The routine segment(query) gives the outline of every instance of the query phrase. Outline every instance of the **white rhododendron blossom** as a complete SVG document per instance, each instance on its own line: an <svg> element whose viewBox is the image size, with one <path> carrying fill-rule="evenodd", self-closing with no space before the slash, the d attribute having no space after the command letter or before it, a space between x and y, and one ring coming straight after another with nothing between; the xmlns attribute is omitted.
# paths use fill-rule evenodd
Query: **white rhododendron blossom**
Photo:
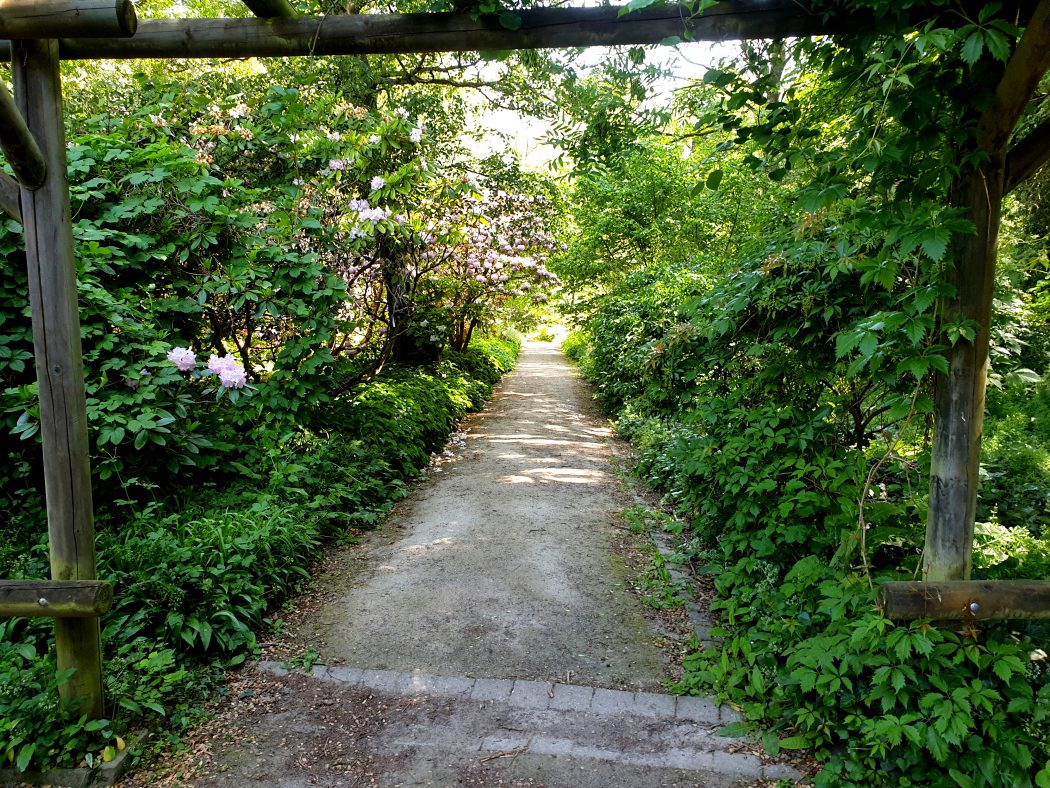
<svg viewBox="0 0 1050 788"><path fill-rule="evenodd" d="M184 372L194 369L196 365L196 357L194 352L189 348L176 347L167 353L167 358L179 371Z"/></svg>
<svg viewBox="0 0 1050 788"><path fill-rule="evenodd" d="M208 371L218 376L221 385L227 388L243 388L247 381L245 370L237 360L230 354L222 357L212 354L209 359L208 366Z"/></svg>

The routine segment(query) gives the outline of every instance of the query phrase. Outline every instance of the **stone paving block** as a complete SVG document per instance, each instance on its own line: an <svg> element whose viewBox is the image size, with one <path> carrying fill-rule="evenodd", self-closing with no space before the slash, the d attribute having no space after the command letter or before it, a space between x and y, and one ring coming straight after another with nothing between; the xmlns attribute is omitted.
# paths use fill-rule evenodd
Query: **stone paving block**
<svg viewBox="0 0 1050 788"><path fill-rule="evenodd" d="M275 661L263 661L256 664L257 670L279 677L284 676L288 674L288 670L283 667L281 662Z"/></svg>
<svg viewBox="0 0 1050 788"><path fill-rule="evenodd" d="M490 737L485 737L481 742L479 750L485 752L507 752L529 746L529 738L493 736Z"/></svg>
<svg viewBox="0 0 1050 788"><path fill-rule="evenodd" d="M534 709L548 709L553 691L553 686L551 682L516 680L510 694L509 701L511 705Z"/></svg>
<svg viewBox="0 0 1050 788"><path fill-rule="evenodd" d="M512 680L489 679L482 679L478 678L475 682L470 694L470 699L474 701L499 701L506 702L509 698L513 682Z"/></svg>
<svg viewBox="0 0 1050 788"><path fill-rule="evenodd" d="M702 723L715 724L719 722L719 707L709 700L700 697L678 696L675 714L677 718Z"/></svg>
<svg viewBox="0 0 1050 788"><path fill-rule="evenodd" d="M596 749L594 748L582 748L571 739L548 737L541 737L533 736L529 742L529 753L534 754L556 756L562 756L579 755L581 749ZM592 754L584 757L597 757Z"/></svg>
<svg viewBox="0 0 1050 788"><path fill-rule="evenodd" d="M719 706L719 721L723 724L727 724L744 720L744 715L740 712L726 705Z"/></svg>
<svg viewBox="0 0 1050 788"><path fill-rule="evenodd" d="M585 686L561 684L554 684L554 697L550 699L549 708L559 710L582 711L590 711L594 688Z"/></svg>
<svg viewBox="0 0 1050 788"><path fill-rule="evenodd" d="M660 764L669 768L688 770L713 770L714 764L713 755L711 751L676 748L672 748L659 754Z"/></svg>
<svg viewBox="0 0 1050 788"><path fill-rule="evenodd" d="M449 677L418 675L411 675L407 686L410 693L431 694L448 697L462 695L469 695L474 687L475 679L464 677Z"/></svg>
<svg viewBox="0 0 1050 788"><path fill-rule="evenodd" d="M362 685L364 672L363 669L340 666L315 666L314 671L315 676L321 671L320 677L331 681L349 685Z"/></svg>
<svg viewBox="0 0 1050 788"><path fill-rule="evenodd" d="M634 701L634 693L598 688L594 693L591 703L591 711L598 714L620 715L633 713Z"/></svg>
<svg viewBox="0 0 1050 788"><path fill-rule="evenodd" d="M637 692L635 696L633 713L641 715L657 717L674 717L676 705L676 696L664 695L655 693Z"/></svg>
<svg viewBox="0 0 1050 788"><path fill-rule="evenodd" d="M763 769L761 762L757 757L741 753L733 753L722 751L714 751L712 762L713 769L723 774L735 775L743 778L758 779L762 777Z"/></svg>
<svg viewBox="0 0 1050 788"><path fill-rule="evenodd" d="M802 776L799 771L788 765L784 764L773 764L763 767L762 778L769 780L799 780Z"/></svg>
<svg viewBox="0 0 1050 788"><path fill-rule="evenodd" d="M393 671L366 669L361 672L361 685L375 692L384 692L397 694L407 691L409 675Z"/></svg>

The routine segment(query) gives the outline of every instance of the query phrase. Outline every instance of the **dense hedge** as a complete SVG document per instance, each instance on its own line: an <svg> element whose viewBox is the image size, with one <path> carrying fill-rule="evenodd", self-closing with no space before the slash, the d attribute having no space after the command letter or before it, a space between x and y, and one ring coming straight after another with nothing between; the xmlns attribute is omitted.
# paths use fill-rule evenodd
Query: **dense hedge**
<svg viewBox="0 0 1050 788"><path fill-rule="evenodd" d="M406 490L405 477L414 475L443 443L457 419L482 404L499 378L512 367L520 345L515 338L477 339L465 353L450 353L433 368L394 367L311 415L312 426L290 435L266 458L249 453L236 463L240 469L218 486L199 485L149 505L102 506L98 536L99 576L115 582L116 607L102 619L110 720L87 723L58 702L56 686L68 677L56 676L48 622L15 618L0 622L0 753L20 769L91 762L129 726L167 715L176 729L204 694L211 679L206 666L237 665L253 654L265 613L280 604L309 577L307 568L330 541L350 538L350 528L372 526ZM46 543L40 531L20 544L8 542L0 553L0 577L46 577ZM243 460L254 455L257 461L250 468Z"/></svg>

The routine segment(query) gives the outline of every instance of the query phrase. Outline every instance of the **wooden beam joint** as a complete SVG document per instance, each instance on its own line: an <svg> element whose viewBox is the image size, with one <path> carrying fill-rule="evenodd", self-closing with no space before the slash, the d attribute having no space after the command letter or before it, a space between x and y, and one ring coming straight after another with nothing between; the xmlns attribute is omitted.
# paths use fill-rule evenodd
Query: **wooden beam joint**
<svg viewBox="0 0 1050 788"><path fill-rule="evenodd" d="M287 0L243 0L244 5L248 7L255 16L261 18L289 18L297 16L297 12Z"/></svg>
<svg viewBox="0 0 1050 788"><path fill-rule="evenodd" d="M910 620L921 619L973 621L1019 619L1050 619L1050 581L1013 580L1009 581L887 582L878 591L878 605L886 617L896 620Z"/></svg>
<svg viewBox="0 0 1050 788"><path fill-rule="evenodd" d="M43 155L35 138L29 129L25 120L3 82L0 80L0 146L20 185L31 190L39 188L45 181L47 170Z"/></svg>
<svg viewBox="0 0 1050 788"><path fill-rule="evenodd" d="M75 36L79 38L99 38L128 37L134 35L137 28L137 17L132 0L4 0L0 21L0 38L29 40Z"/></svg>
<svg viewBox="0 0 1050 788"><path fill-rule="evenodd" d="M11 218L20 223L22 222L20 203L20 188L17 181L5 173L0 173L0 209L7 213Z"/></svg>
<svg viewBox="0 0 1050 788"><path fill-rule="evenodd" d="M0 617L92 618L109 611L113 603L113 588L110 583L99 581L0 580Z"/></svg>

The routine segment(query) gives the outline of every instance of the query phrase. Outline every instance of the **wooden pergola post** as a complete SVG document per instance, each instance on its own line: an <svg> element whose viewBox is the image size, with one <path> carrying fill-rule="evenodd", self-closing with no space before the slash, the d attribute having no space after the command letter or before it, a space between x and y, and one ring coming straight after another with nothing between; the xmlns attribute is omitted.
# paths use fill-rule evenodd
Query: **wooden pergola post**
<svg viewBox="0 0 1050 788"><path fill-rule="evenodd" d="M1007 192L1045 163L1050 153L1050 136L1046 122L1011 148L1011 141L1023 113L1050 66L1050 0L1040 0L1003 71L992 102L977 119L975 146L979 165L966 164L955 180L950 197L954 206L963 208L974 226L974 232L957 234L953 241L955 294L942 300L943 319L969 321L974 327L974 339L959 338L948 352L949 374L937 382L928 515L923 562L923 580L929 582L968 580L971 568L989 354L989 339L1002 201Z"/></svg>
<svg viewBox="0 0 1050 788"><path fill-rule="evenodd" d="M59 581L87 581L96 579L95 545L84 380L71 217L67 178L66 144L57 39L13 42L14 101L42 154L47 169L39 189L21 185L20 206L24 230L36 368L38 373L41 428L52 580ZM55 618L58 670L76 668L73 678L60 689L64 698L79 702L83 712L94 718L103 716L99 618Z"/></svg>

